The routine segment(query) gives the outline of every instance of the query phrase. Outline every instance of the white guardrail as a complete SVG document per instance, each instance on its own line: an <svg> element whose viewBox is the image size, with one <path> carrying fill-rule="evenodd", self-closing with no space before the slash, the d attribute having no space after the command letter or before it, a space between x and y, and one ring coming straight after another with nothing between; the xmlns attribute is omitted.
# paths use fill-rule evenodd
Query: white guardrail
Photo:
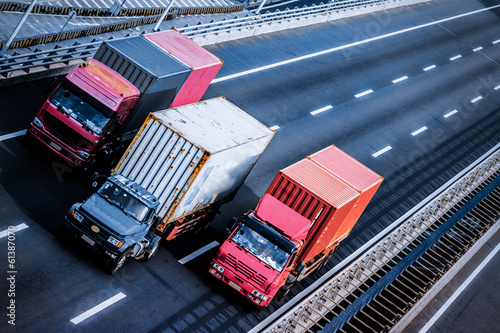
<svg viewBox="0 0 500 333"><path fill-rule="evenodd" d="M300 8L290 9L257 15L250 15L241 18L227 19L211 23L175 28L200 45L209 45L242 38L335 20L423 2L427 2L432 0L342 0L323 4ZM53 70L54 75L64 74L80 63L93 56L103 40L84 44L75 43L74 45L62 48L58 45L54 48L45 50L39 49L31 53L16 54L0 60L0 79L11 78L32 74L36 74L37 78L43 76L43 72Z"/></svg>
<svg viewBox="0 0 500 333"><path fill-rule="evenodd" d="M369 242L368 247L354 254L325 274L319 283L314 283L295 298L303 300L294 303L294 298L290 301L293 305L288 305L288 309L281 309L266 319L259 325L250 331L250 333L263 332L269 333L294 332L305 332L324 317L329 311L337 306L362 284L375 274L379 268L383 266L393 259L390 253L397 253L423 233L465 197L472 192L489 177L500 169L500 143L474 163L436 191L420 204L392 224ZM346 267L345 267L353 258L358 258Z"/></svg>

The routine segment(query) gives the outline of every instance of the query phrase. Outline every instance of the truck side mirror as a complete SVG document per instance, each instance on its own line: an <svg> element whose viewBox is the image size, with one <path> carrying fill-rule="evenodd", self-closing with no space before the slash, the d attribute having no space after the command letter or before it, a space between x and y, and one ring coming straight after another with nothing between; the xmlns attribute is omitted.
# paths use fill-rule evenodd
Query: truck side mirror
<svg viewBox="0 0 500 333"><path fill-rule="evenodd" d="M233 217L230 223L226 229L226 233L228 237L231 232L232 232L237 225L239 221L237 218Z"/></svg>
<svg viewBox="0 0 500 333"><path fill-rule="evenodd" d="M100 187L99 186L100 181L101 183L107 178L105 175L101 175L97 172L94 172L90 177L90 181L92 181L91 186L94 188Z"/></svg>

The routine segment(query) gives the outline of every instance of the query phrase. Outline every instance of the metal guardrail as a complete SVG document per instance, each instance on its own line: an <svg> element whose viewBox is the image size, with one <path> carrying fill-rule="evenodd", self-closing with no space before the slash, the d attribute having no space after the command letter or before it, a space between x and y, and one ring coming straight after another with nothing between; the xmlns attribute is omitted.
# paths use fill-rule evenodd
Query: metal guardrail
<svg viewBox="0 0 500 333"><path fill-rule="evenodd" d="M38 4L33 8L32 12L40 14L67 15L73 10L76 11L77 16L110 16L110 9L100 8L63 7L47 6L48 5ZM224 13L239 11L243 10L245 4L238 4L238 5L222 7L218 6L210 7L187 7L183 8L177 7L173 7L173 11L177 11L181 15ZM161 7L157 8L139 8L129 9L125 8L121 9L119 13L116 13L117 16L150 16L159 15L164 11L165 7ZM27 4L12 2L4 2L0 4L0 11L9 11L24 12L29 5Z"/></svg>
<svg viewBox="0 0 500 333"><path fill-rule="evenodd" d="M96 35L104 33L118 31L154 23L157 21L160 15L143 17L142 17L119 23L96 26L79 30L74 30L61 33L57 33L14 40L9 47L11 49L27 47L42 44L57 42L65 40ZM170 12L166 19L171 19L176 17L178 13L176 12ZM3 47L4 43L0 43L0 48ZM3 61L0 60L1 65Z"/></svg>
<svg viewBox="0 0 500 333"><path fill-rule="evenodd" d="M343 0L332 2L327 4L313 5L309 7L291 9L258 15L251 15L202 24L175 28L180 32L191 38L200 37L216 34L236 32L245 29L252 29L256 26L268 25L293 19L297 19L327 15L332 12L356 9L373 6L380 6L380 10L384 10L386 6L397 3L401 5L420 2L424 0ZM61 48L57 45L54 49L48 50L38 50L32 53L26 54L15 54L7 59L0 60L0 79L7 78L17 75L24 75L29 74L31 70L37 67L36 72L45 69L50 69L52 65L83 62L95 53L101 41L97 41L85 44L80 44L76 43L70 47ZM77 32L68 32L75 37ZM45 40L41 42L46 43L50 41Z"/></svg>
<svg viewBox="0 0 500 333"><path fill-rule="evenodd" d="M450 210L456 212L465 209L461 218L470 211L471 207L466 207L471 193L475 195L481 194L478 189L484 189L487 178L496 177L491 191L498 186L500 165L500 143L494 152L489 154L483 161L410 217L406 218L402 223L339 273L334 276L312 292L293 308L265 328L264 332L307 332L316 331L332 319L332 311L338 327L340 322L345 323L364 307L366 301L373 299L372 295L368 295L371 291L366 286L373 286L372 279L379 274L381 268L393 266L395 262L402 265L406 264L401 256L417 240L419 245L427 241L427 236L438 230L442 225L458 221L443 222L443 217L450 216ZM364 291L368 292L366 299L359 301ZM384 284L392 276L378 277L385 279ZM333 309L342 310L336 315ZM394 320L398 320L397 315Z"/></svg>

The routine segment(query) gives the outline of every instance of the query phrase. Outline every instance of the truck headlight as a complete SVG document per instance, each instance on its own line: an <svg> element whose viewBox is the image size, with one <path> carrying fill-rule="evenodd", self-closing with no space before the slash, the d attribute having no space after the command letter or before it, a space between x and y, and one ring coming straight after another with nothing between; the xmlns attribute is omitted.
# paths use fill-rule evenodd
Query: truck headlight
<svg viewBox="0 0 500 333"><path fill-rule="evenodd" d="M109 239L108 237L107 241L112 244L118 248L120 248L124 243L124 242L117 239L112 236L109 236Z"/></svg>
<svg viewBox="0 0 500 333"><path fill-rule="evenodd" d="M213 267L219 271L220 273L224 273L224 268L219 265L218 264L214 262L213 265Z"/></svg>
<svg viewBox="0 0 500 333"><path fill-rule="evenodd" d="M82 150L81 150L78 152L80 156L86 159L88 159L90 156L90 154Z"/></svg>
<svg viewBox="0 0 500 333"><path fill-rule="evenodd" d="M82 222L84 218L80 213L77 212L79 211L73 210L72 213L72 215L77 221Z"/></svg>
<svg viewBox="0 0 500 333"><path fill-rule="evenodd" d="M265 301L269 300L267 299L269 298L256 290L255 290L251 293L254 295Z"/></svg>
<svg viewBox="0 0 500 333"><path fill-rule="evenodd" d="M38 127L41 128L43 127L43 122L37 117L35 117L33 121L33 124Z"/></svg>

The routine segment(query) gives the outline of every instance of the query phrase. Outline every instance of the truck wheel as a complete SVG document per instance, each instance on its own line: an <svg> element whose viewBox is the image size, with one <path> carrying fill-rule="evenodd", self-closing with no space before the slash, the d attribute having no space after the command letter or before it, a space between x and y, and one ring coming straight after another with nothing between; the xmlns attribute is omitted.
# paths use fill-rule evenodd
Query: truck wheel
<svg viewBox="0 0 500 333"><path fill-rule="evenodd" d="M333 248L323 261L324 262L320 263L313 273L314 274L316 274L320 272L329 261L333 255L335 251Z"/></svg>
<svg viewBox="0 0 500 333"><path fill-rule="evenodd" d="M143 259L144 262L148 260L155 255L158 250L160 246L161 241L161 237L160 239L154 246L151 250L150 252L146 252Z"/></svg>
<svg viewBox="0 0 500 333"><path fill-rule="evenodd" d="M128 249L122 253L115 261L111 261L109 264L108 268L108 272L112 275L116 273L118 270L118 269L122 267L126 260L130 251L130 249Z"/></svg>
<svg viewBox="0 0 500 333"><path fill-rule="evenodd" d="M280 288L276 294L275 299L279 301L282 301L291 289L291 285L289 286L285 285L281 288Z"/></svg>
<svg viewBox="0 0 500 333"><path fill-rule="evenodd" d="M211 223L211 220L208 220L201 222L199 226L196 227L193 233L195 237L197 237L203 233L206 229L208 229Z"/></svg>

